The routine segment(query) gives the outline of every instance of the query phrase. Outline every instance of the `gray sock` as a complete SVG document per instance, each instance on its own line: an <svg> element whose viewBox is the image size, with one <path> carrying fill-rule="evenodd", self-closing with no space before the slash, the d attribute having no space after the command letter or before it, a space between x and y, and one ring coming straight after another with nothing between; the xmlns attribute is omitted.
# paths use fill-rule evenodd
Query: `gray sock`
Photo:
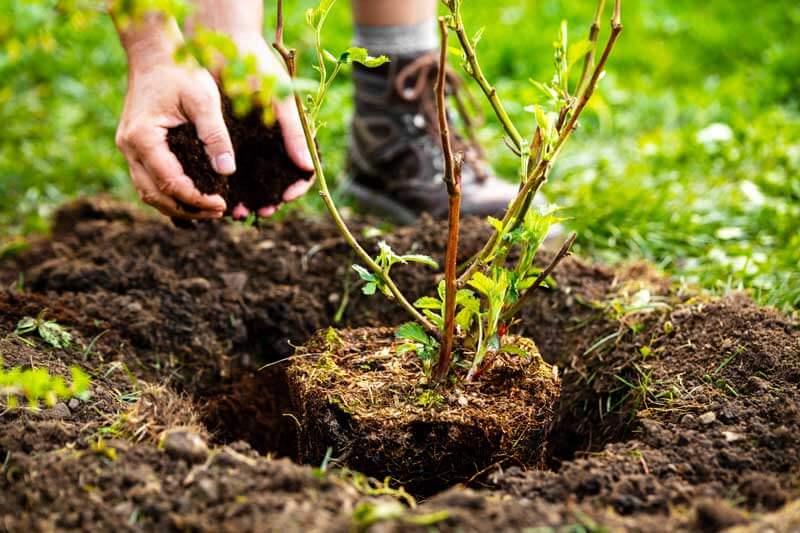
<svg viewBox="0 0 800 533"><path fill-rule="evenodd" d="M392 26L370 26L356 24L354 42L355 46L366 48L371 55L404 56L417 55L434 50L439 46L436 19L429 19L416 24Z"/></svg>

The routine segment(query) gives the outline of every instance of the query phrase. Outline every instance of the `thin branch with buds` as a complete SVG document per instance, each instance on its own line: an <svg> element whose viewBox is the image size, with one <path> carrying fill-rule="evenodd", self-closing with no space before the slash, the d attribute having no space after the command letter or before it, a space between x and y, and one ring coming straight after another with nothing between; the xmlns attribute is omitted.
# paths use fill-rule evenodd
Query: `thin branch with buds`
<svg viewBox="0 0 800 533"><path fill-rule="evenodd" d="M472 41L466 33L461 15L460 0L442 0L451 12L450 26L455 32L465 55L468 67L467 73L475 80L486 96L497 117L517 152L522 153L524 140L510 118L497 93L496 89L488 80L484 74L478 60Z"/></svg>
<svg viewBox="0 0 800 533"><path fill-rule="evenodd" d="M331 197L312 130L300 94L295 90L294 99L300 119L307 145L311 155L320 195L338 230L365 266L377 276L407 313L433 336L439 337L439 330L407 300L391 278L370 256L361 246L348 228ZM276 31L273 46L282 58L292 79L296 78L295 50L287 48L283 41L284 21L282 0L277 0L277 10L278 14Z"/></svg>
<svg viewBox="0 0 800 533"><path fill-rule="evenodd" d="M600 28L600 23L605 4L605 0L599 0L594 19L589 31L589 49L584 57L582 72L577 87L577 93L580 94L585 88L585 84L591 71L594 67L595 56Z"/></svg>
<svg viewBox="0 0 800 533"><path fill-rule="evenodd" d="M551 262L545 269L541 271L533 283L514 305L504 312L501 317L501 321L506 322L514 318L531 299L533 294L552 273L561 261L566 257L570 255L570 250L577 237L577 233L572 233Z"/></svg>
<svg viewBox="0 0 800 533"><path fill-rule="evenodd" d="M494 254L501 235L517 221L522 213L525 205L529 205L532 199L546 180L553 160L557 157L566 142L577 126L577 121L585 108L595 89L612 50L623 28L621 21L621 0L615 0L614 14L611 20L611 32L602 54L594 69L586 87L575 102L571 102L567 105L574 105L571 116L561 130L551 152L547 158L543 158L536 164L509 207L502 221L501 230L496 230L478 254L473 257L468 266L458 279L459 286L463 286L481 266L486 259ZM445 2L448 7L453 4Z"/></svg>

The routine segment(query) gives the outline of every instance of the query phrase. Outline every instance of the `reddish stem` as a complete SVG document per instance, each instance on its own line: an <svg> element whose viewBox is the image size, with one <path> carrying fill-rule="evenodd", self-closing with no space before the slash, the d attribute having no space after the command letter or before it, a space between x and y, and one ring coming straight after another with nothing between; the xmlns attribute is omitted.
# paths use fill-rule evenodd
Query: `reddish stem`
<svg viewBox="0 0 800 533"><path fill-rule="evenodd" d="M437 80L437 100L439 127L444 157L445 167L444 180L447 187L449 203L449 225L447 246L445 256L445 294L444 327L437 366L434 376L436 380L444 379L449 372L454 342L457 283L457 258L459 234L461 199L461 159L454 156L447 117L446 96L447 43L448 37L446 19L440 17L439 22L441 40L440 59Z"/></svg>

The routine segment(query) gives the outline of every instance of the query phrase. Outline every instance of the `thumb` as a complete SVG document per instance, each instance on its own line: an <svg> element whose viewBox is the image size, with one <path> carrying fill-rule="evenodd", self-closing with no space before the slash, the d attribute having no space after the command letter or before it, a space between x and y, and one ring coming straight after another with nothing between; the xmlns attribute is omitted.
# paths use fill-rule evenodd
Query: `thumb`
<svg viewBox="0 0 800 533"><path fill-rule="evenodd" d="M186 115L195 126L199 139L203 142L206 152L215 171L223 175L232 175L236 170L236 166L233 147L227 127L224 121L219 93L215 89L213 97L205 99L202 104L185 108Z"/></svg>
<svg viewBox="0 0 800 533"><path fill-rule="evenodd" d="M314 171L314 165L310 154L308 148L301 122L293 99L290 98L275 104L275 115L278 122L280 123L285 146L288 154L292 161L300 168L310 172Z"/></svg>

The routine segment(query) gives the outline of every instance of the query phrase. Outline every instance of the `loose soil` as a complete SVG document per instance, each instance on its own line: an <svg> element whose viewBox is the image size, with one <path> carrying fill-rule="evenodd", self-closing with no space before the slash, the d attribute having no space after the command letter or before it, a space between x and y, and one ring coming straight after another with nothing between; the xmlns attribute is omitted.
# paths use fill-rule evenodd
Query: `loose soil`
<svg viewBox="0 0 800 533"><path fill-rule="evenodd" d="M351 268L352 254L327 222L294 218L259 229L206 223L188 232L109 201L91 200L66 205L55 217L52 237L32 242L29 250L0 264L0 350L6 365L42 366L61 376L75 363L93 374L93 398L87 402L69 402L41 412L13 411L0 415L0 529L237 530L347 530L367 527L379 515L382 530L421 530L432 524L443 531L517 530L527 526L580 526L641 531L798 530L800 523L800 333L794 320L736 293L719 299L676 290L644 264L612 269L569 257L555 273L558 290L543 290L523 315L519 331L535 340L545 360L560 367L562 389L548 446L552 456L545 470L505 465L471 481L474 490L455 487L411 509L398 505L397 493L349 471L324 472L293 463L299 445L282 364L258 372L261 363L280 360L341 314L337 327L389 326L404 319L390 302L363 297ZM383 237L399 252L425 251L441 257L446 233L441 224L425 219L417 225L363 240L370 249ZM53 350L34 337L20 339L12 334L19 319L45 310L77 337L73 349ZM416 298L435 286L436 276L425 269L400 266L397 283ZM462 237L465 256L476 250L485 234L484 221L466 220ZM355 223L359 234L377 232L368 219Z"/></svg>
<svg viewBox="0 0 800 533"><path fill-rule="evenodd" d="M338 464L380 479L389 478L415 495L430 496L460 482L467 482L494 468L511 465L535 468L544 468L547 449L547 439L559 393L559 382L554 368L543 361L534 343L526 339L506 339L508 343L519 347L526 355L499 358L479 380L450 387L433 388L425 382L422 365L415 353L398 354L394 328L361 328L337 331L332 329L318 333L301 348L287 370L290 389L300 428L298 443L299 459L306 464L319 464L332 452Z"/></svg>
<svg viewBox="0 0 800 533"><path fill-rule="evenodd" d="M228 214L240 202L253 212L263 207L276 206L283 202L282 197L287 188L296 182L309 180L313 174L297 167L286 152L280 124L276 121L272 126L264 125L262 108L256 106L243 117L235 116L230 98L223 95L222 100L223 115L234 149L237 170L232 176L223 176L215 172L211 165L209 158L193 124L187 123L170 129L167 136L168 145L180 162L186 175L191 177L200 192L207 194L219 194L224 198L228 207Z"/></svg>

